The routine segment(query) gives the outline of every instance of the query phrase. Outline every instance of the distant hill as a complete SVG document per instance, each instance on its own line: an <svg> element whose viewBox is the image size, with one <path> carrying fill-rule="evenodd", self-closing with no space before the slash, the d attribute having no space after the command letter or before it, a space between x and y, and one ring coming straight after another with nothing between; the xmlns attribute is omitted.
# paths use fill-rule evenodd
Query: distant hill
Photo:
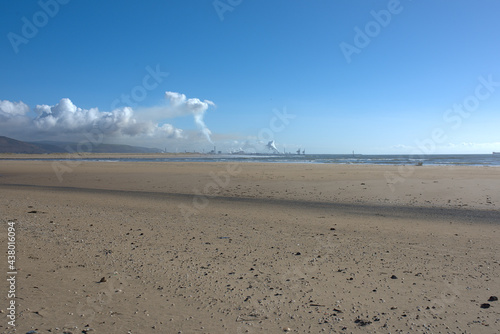
<svg viewBox="0 0 500 334"><path fill-rule="evenodd" d="M11 138L0 136L0 153L15 153L32 154L36 154L51 153L39 146L34 144L20 141Z"/></svg>
<svg viewBox="0 0 500 334"><path fill-rule="evenodd" d="M127 145L107 144L91 145L79 145L78 143L70 142L40 141L42 142L25 142L2 136L0 136L0 153L14 153L33 154L78 152L79 148L89 153L158 153L163 151L153 148L139 147Z"/></svg>
<svg viewBox="0 0 500 334"><path fill-rule="evenodd" d="M162 152L161 150L154 148L139 147L135 146L114 144L93 144L89 142L88 145L84 143L82 144L71 142L40 141L42 142L34 142L30 143L52 152L53 153L57 153L78 152L79 149L89 153L157 153Z"/></svg>

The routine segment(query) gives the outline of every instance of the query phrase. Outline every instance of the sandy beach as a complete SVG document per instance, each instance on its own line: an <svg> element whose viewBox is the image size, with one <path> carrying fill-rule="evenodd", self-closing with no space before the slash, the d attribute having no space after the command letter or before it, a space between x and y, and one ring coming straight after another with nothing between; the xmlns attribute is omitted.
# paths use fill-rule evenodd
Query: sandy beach
<svg viewBox="0 0 500 334"><path fill-rule="evenodd" d="M0 332L7 333L223 333L495 333L500 331L500 302L490 297L500 297L500 168L423 166L419 167L332 165L328 164L278 164L182 162L70 162L2 160L0 164L0 201L2 228L0 239L3 256L1 270L7 275L8 222L16 222L16 332L8 323L8 281L2 283Z"/></svg>

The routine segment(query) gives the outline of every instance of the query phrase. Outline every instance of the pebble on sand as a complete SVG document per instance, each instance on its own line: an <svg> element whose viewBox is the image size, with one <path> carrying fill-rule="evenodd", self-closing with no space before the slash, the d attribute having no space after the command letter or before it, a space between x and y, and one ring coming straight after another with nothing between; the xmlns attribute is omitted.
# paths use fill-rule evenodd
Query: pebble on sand
<svg viewBox="0 0 500 334"><path fill-rule="evenodd" d="M490 301L498 301L498 297L496 296L490 296L488 300L488 301L492 302Z"/></svg>
<svg viewBox="0 0 500 334"><path fill-rule="evenodd" d="M486 309L490 308L491 305L488 303L484 303L480 305L481 308Z"/></svg>
<svg viewBox="0 0 500 334"><path fill-rule="evenodd" d="M354 322L360 326L363 327L368 325L372 323L371 321L367 320L359 319L359 318L354 321Z"/></svg>

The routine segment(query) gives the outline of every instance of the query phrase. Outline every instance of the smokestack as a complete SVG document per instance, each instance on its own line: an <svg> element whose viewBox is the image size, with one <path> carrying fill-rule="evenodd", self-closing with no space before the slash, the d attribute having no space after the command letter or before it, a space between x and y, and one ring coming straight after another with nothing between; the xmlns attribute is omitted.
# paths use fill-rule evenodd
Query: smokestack
<svg viewBox="0 0 500 334"><path fill-rule="evenodd" d="M276 147L275 144L274 140L271 141L270 140L266 146L269 150L274 151L272 152L278 154L280 153Z"/></svg>

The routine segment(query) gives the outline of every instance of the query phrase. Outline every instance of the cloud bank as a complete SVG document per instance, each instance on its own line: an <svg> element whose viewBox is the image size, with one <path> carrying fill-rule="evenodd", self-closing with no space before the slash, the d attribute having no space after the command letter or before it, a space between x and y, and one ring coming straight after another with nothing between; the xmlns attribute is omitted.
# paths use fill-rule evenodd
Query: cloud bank
<svg viewBox="0 0 500 334"><path fill-rule="evenodd" d="M153 138L152 143L158 143L162 139L189 139L184 131L168 123L164 123L160 120L189 115L193 116L195 124L201 133L211 142L211 133L204 121L205 114L210 106L216 106L213 102L206 100L202 101L196 98L187 99L184 94L173 92L166 92L165 96L170 105L157 107L155 117L144 117L140 111L136 112L130 107L117 108L111 111L100 111L96 108L86 109L78 107L68 98L64 98L54 105L37 105L32 109L23 102L14 102L6 100L0 100L0 134L23 140L65 140L72 139L77 140L86 134L97 132L115 141L121 138Z"/></svg>
<svg viewBox="0 0 500 334"><path fill-rule="evenodd" d="M29 112L29 108L25 103L21 102L13 102L5 100L4 101L0 100L0 120L3 121L7 121L12 118L23 116Z"/></svg>
<svg viewBox="0 0 500 334"><path fill-rule="evenodd" d="M85 109L80 108L74 105L71 100L67 98L62 98L59 103L53 106L45 105L38 105L34 108L34 112L38 115L33 121L34 126L41 132L62 134L67 133L77 134L80 133L85 133L97 130L104 135L111 136L133 136L163 134L167 137L180 137L183 132L179 129L175 129L172 125L160 126L149 121L139 121L134 115L134 111L129 107L119 108L109 112L100 112L97 108Z"/></svg>

